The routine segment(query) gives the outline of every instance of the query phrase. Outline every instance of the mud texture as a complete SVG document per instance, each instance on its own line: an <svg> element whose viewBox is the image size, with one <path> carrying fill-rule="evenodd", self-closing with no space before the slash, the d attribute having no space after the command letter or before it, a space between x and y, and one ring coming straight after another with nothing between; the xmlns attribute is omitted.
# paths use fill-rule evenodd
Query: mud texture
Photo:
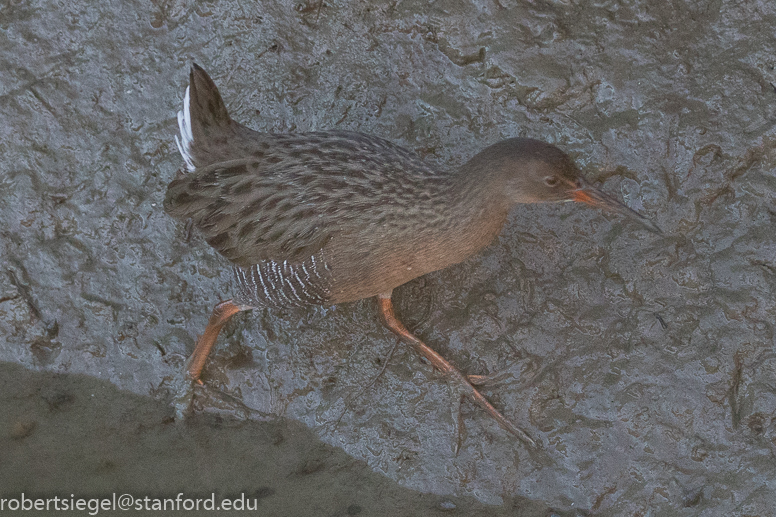
<svg viewBox="0 0 776 517"><path fill-rule="evenodd" d="M402 514L498 515L770 515L776 503L776 354L774 350L776 267L776 38L776 4L764 0L744 2L395 1L391 2L108 2L95 4L5 1L0 7L0 314L1 403L11 407L0 416L0 478L28 480L1 486L47 493L65 490L104 491L157 478L160 492L189 486L230 492L270 490L287 515L379 515L376 503L388 490ZM454 168L484 147L506 137L529 136L554 143L575 157L590 181L656 221L665 235L650 235L633 223L572 204L518 207L494 245L464 263L416 280L395 291L398 313L414 332L467 373L493 376L484 391L495 405L544 444L541 452L527 450L469 403L463 405L460 451L457 438L458 398L434 371L401 345L378 323L374 300L300 312L263 310L240 315L227 326L197 391L192 421L172 423L170 380L182 366L215 303L231 295L227 262L161 210L165 187L182 164L173 138L191 61L206 67L219 85L234 119L264 131L357 130L394 140L446 168ZM256 465L286 473L316 454L338 459L319 463L337 502L314 511L291 500L322 493L314 475L282 480L255 474ZM136 467L128 455L115 460L125 428L138 430L150 450L164 450L153 466ZM68 383L67 424L81 429L58 440L62 405L45 394L60 382ZM181 477L180 462L195 458L207 464L212 478ZM94 452L92 466L74 470L69 458L79 447ZM298 447L274 443L275 429L291 429L302 438ZM115 469L111 482L90 485L91 469ZM88 386L100 386L102 406L89 405ZM361 499L352 495L353 475L364 480ZM47 460L27 461L44 450Z"/></svg>

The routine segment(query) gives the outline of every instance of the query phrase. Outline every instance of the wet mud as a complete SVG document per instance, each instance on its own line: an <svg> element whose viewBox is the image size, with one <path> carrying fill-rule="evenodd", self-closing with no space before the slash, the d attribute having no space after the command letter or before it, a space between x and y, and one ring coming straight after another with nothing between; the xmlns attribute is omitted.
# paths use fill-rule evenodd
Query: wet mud
<svg viewBox="0 0 776 517"><path fill-rule="evenodd" d="M0 152L0 381L6 410L0 418L1 474L10 489L48 492L146 486L139 479L180 479L159 489L273 490L273 501L291 515L381 515L374 502L387 492L407 515L459 514L578 515L769 515L776 502L776 354L774 350L776 223L776 39L776 6L769 2L496 2L105 2L89 7L48 2L7 2L0 6ZM653 219L665 233L659 237L626 220L571 204L517 207L498 239L479 256L396 289L396 310L409 328L466 373L491 376L483 392L496 406L543 444L541 452L528 450L467 402L459 426L457 397L437 374L379 325L374 299L306 311L255 311L237 316L226 328L197 388L192 421L171 424L171 379L179 372L214 304L231 296L228 265L199 236L164 214L164 190L182 164L173 138L191 61L204 66L218 83L233 118L257 130L281 132L339 128L374 134L402 144L442 167L455 168L479 150L505 137L526 136L553 142L575 158L589 181ZM284 476L319 453L329 485ZM166 450L157 463L119 455L130 429L147 450ZM89 474L75 479L67 459L79 442L93 446ZM340 498L318 510L292 499L324 492ZM68 424L81 429L59 445L55 443L63 404ZM204 481L179 465L206 462L213 476ZM291 429L300 440L273 444L277 428ZM285 473L277 481L256 473L263 465ZM73 396L46 395L63 381ZM98 469L121 473L92 485ZM88 402L90 390L100 391L99 407ZM354 475L363 481L357 497L351 489Z"/></svg>

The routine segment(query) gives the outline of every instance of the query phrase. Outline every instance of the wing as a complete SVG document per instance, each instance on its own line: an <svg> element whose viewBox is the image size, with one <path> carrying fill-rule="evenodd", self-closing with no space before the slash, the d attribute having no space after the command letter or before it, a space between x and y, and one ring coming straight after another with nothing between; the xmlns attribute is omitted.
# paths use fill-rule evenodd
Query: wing
<svg viewBox="0 0 776 517"><path fill-rule="evenodd" d="M385 215L385 207L408 197L401 194L408 189L415 189L430 177L439 177L439 172L423 163L414 153L382 139L351 132L326 132L272 135L253 132L241 127L230 140L228 153L223 150L218 154L236 157L231 160L196 167L194 171L180 176L168 185L164 208L173 216L183 220L190 218L212 246L231 261L245 267L268 260L277 261L302 262L324 248L333 235L357 231Z"/></svg>

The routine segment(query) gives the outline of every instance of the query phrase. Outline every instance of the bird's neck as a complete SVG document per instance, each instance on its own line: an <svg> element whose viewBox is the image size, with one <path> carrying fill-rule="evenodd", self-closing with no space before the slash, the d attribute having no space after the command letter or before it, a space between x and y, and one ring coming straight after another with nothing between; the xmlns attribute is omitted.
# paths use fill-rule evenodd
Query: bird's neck
<svg viewBox="0 0 776 517"><path fill-rule="evenodd" d="M492 173L476 174L464 167L448 178L440 201L437 205L434 216L443 223L438 225L436 231L439 236L455 245L450 247L447 252L452 263L459 262L478 252L489 244L501 230L507 218L508 213L513 204L503 192L502 179L497 177Z"/></svg>
<svg viewBox="0 0 776 517"><path fill-rule="evenodd" d="M489 215L504 214L504 219L514 203L507 194L506 185L507 180L500 169L472 167L470 162L461 167L451 178L449 194L452 199L451 204L460 213L468 214L472 217L480 217L484 212Z"/></svg>

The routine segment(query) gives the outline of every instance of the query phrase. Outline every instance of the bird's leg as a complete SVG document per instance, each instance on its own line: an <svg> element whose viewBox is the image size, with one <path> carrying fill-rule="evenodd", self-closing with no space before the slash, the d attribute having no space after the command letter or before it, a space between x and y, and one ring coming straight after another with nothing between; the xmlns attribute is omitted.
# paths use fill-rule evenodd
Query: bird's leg
<svg viewBox="0 0 776 517"><path fill-rule="evenodd" d="M201 382L199 378L207 358L216 341L221 329L233 315L244 310L250 309L252 307L236 305L232 300L227 300L217 304L213 310L208 323L202 335L199 339L193 353L187 361L186 371L189 378L201 384Z"/></svg>
<svg viewBox="0 0 776 517"><path fill-rule="evenodd" d="M231 299L217 304L214 308L204 332L198 341L193 354L189 357L183 370L176 374L170 382L174 393L175 420L183 421L190 408L194 394L192 382L203 384L199 378L208 356L216 341L221 329L234 314L253 308L249 306L242 306L235 304Z"/></svg>
<svg viewBox="0 0 776 517"><path fill-rule="evenodd" d="M484 396L467 380L465 376L439 354L424 343L410 332L396 317L389 292L387 295L378 295L378 301L381 318L385 326L397 335L401 340L410 345L420 354L427 359L446 377L457 384L460 388L462 393L466 395L498 422L502 427L529 445L536 446L535 442L523 431L515 426L490 404Z"/></svg>

